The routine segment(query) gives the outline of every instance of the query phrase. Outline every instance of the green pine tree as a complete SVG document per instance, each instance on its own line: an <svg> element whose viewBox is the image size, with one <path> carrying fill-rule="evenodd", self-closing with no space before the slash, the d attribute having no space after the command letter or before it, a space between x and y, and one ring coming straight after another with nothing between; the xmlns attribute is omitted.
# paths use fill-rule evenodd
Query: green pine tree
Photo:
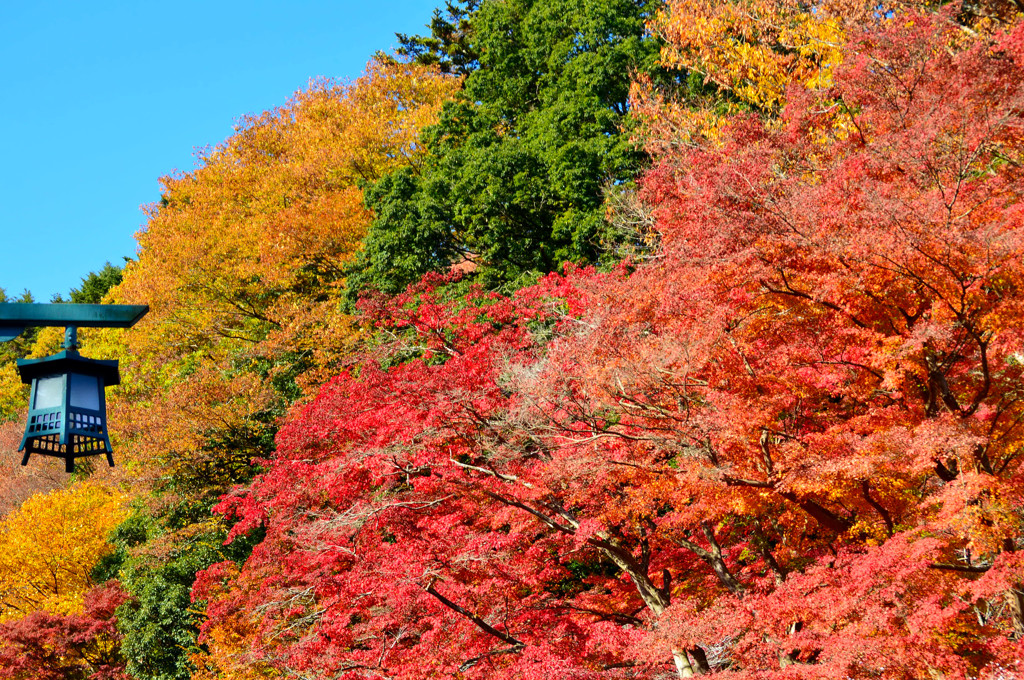
<svg viewBox="0 0 1024 680"><path fill-rule="evenodd" d="M645 21L656 4L647 0L486 0L467 14L470 4L448 7L448 17L425 38L402 37L405 56L429 63L448 64L453 71L470 65L461 98L447 105L438 124L426 131L422 139L430 153L422 166L399 169L367 189L366 204L377 214L348 283L353 297L366 288L395 293L430 270L438 271L461 262L471 263L486 286L508 284L559 268L564 262L597 263L611 237L605 221L603 199L607 187L630 182L643 168L647 158L628 139L630 79L638 72L654 73L660 42L646 32Z"/></svg>

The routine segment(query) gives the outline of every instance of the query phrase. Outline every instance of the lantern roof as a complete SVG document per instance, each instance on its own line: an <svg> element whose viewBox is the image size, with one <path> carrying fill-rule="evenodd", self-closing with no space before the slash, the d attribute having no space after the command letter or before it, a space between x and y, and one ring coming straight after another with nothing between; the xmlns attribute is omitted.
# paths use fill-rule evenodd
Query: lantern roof
<svg viewBox="0 0 1024 680"><path fill-rule="evenodd" d="M17 368L24 384L31 384L33 379L56 374L76 373L101 378L105 386L116 385L120 383L120 378L117 360L98 360L85 357L75 350L67 349L56 354L41 359L17 359Z"/></svg>

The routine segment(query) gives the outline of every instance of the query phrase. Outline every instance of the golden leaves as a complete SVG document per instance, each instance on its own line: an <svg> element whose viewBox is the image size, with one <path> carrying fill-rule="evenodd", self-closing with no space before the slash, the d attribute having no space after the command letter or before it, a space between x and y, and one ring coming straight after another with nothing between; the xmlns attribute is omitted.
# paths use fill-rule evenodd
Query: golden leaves
<svg viewBox="0 0 1024 680"><path fill-rule="evenodd" d="M831 69L840 62L845 35L840 21L828 14L826 4L811 12L803 11L798 3L782 0L715 2L708 0L693 1L672 1L655 17L654 26L667 42L662 54L662 63L666 66L700 74L705 80L730 93L741 102L763 110L775 110L781 106L787 86L794 80L814 88L828 87Z"/></svg>
<svg viewBox="0 0 1024 680"><path fill-rule="evenodd" d="M0 619L18 618L28 612L41 609L56 614L78 613L81 609L83 594L93 586L89 573L100 558L112 550L105 540L108 534L126 515L124 495L118 491L92 483L83 483L61 490L33 496L0 524Z"/></svg>
<svg viewBox="0 0 1024 680"><path fill-rule="evenodd" d="M442 104L458 88L458 81L422 67L371 62L366 75L349 85L319 80L277 109L243 119L235 135L199 159L199 168L180 176L164 178L163 203L149 207L149 223L138 236L141 248L138 262L129 264L117 301L149 303L153 310L132 344L132 351L160 355L197 351L222 353L262 341L268 332L282 325L273 305L329 295L335 298L344 267L355 254L371 217L362 204L361 182L374 180L395 167L411 163L423 152L416 142L421 127L435 120Z"/></svg>

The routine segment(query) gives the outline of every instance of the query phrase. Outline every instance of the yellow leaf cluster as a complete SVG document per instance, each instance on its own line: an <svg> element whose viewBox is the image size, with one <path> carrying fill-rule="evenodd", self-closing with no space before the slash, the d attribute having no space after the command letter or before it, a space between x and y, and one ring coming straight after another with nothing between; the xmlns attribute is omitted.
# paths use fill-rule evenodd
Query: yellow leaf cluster
<svg viewBox="0 0 1024 680"><path fill-rule="evenodd" d="M15 419L20 412L27 408L27 391L18 374L14 363L10 362L0 366L0 420L5 421Z"/></svg>
<svg viewBox="0 0 1024 680"><path fill-rule="evenodd" d="M46 327L40 329L28 358L34 359L46 357L58 352L63 348L64 336L64 329L59 327Z"/></svg>
<svg viewBox="0 0 1024 680"><path fill-rule="evenodd" d="M14 355L5 355L10 358L0 365L0 422L19 419L28 406L29 387L23 384L17 370ZM37 358L50 355L59 350L63 341L63 329L57 328L45 328L40 330L34 341L29 345L23 340L28 351L28 357Z"/></svg>
<svg viewBox="0 0 1024 680"><path fill-rule="evenodd" d="M666 41L660 57L663 66L702 78L705 86L712 85L712 94L689 95L683 104L667 103L654 108L642 88L634 88L634 99L645 129L641 134L650 153L658 154L666 144L716 144L718 131L726 117L746 109L774 116L785 106L787 89L795 84L813 90L826 90L832 85L834 69L841 64L847 43L889 21L908 21L903 15L917 11L948 11L948 22L957 29L948 33L949 49L959 50L986 39L1018 20L1021 15L1019 3L991 0L960 6L959 12L931 0L908 0L885 6L861 0L824 0L810 4L794 0L669 0L652 18L649 27ZM842 116L834 120L837 130L822 130L822 135L849 135L848 125Z"/></svg>
<svg viewBox="0 0 1024 680"><path fill-rule="evenodd" d="M667 40L661 56L665 66L697 73L746 104L764 110L776 110L783 102L786 88L794 80L811 87L820 88L829 86L831 69L840 61L845 36L841 20L832 14L828 3L816 5L814 13L804 10L800 3L784 0L672 0L654 18L654 28Z"/></svg>
<svg viewBox="0 0 1024 680"><path fill-rule="evenodd" d="M16 618L35 610L44 610L56 614L80 613L84 593L94 585L89 574L100 558L112 551L106 537L126 516L125 497L121 492L93 483L81 483L69 488L32 496L17 510L0 523L0 620Z"/></svg>

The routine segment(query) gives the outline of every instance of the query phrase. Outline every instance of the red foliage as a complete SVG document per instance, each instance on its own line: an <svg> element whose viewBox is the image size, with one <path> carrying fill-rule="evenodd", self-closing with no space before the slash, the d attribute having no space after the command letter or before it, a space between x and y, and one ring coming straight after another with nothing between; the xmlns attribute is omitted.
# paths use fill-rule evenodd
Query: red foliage
<svg viewBox="0 0 1024 680"><path fill-rule="evenodd" d="M429 284L380 308L377 324L398 334L388 354L416 353L417 358L387 370L367 363L358 375L339 376L281 432L274 468L241 497L227 499L219 508L240 518L235 531L265 523L268 534L229 591L222 590L223 567L209 571L194 593L207 599L211 623L236 618L258 601L265 611L250 654L237 659L239 667L261 661L301 670L416 678L425 674L513 677L590 677L621 662L618 651L629 643L631 626L640 624L643 605L626 577L595 556L601 530L556 507L562 494L548 486L561 478L551 468L577 464L573 451L563 456L515 431L516 399L501 384L513 361L534 362L540 327L557 322L548 300L567 280L555 277L515 300L473 293L463 305L444 304Z"/></svg>
<svg viewBox="0 0 1024 680"><path fill-rule="evenodd" d="M115 580L95 588L86 594L83 614L60 616L38 610L18 620L0 625L0 678L7 680L126 680L123 661L120 657L119 647L120 637L116 629L115 609L127 600L127 596Z"/></svg>
<svg viewBox="0 0 1024 680"><path fill-rule="evenodd" d="M716 673L735 678L964 678L1013 661L1024 636L1021 543L1024 507L1022 372L1024 75L1018 31L997 44L950 52L942 16L897 21L852 47L829 92L791 92L781 127L739 117L724 129L721 148L678 149L664 156L645 182L663 240L662 256L630 273L569 272L508 298L480 293L450 301L434 279L394 300L369 300L365 311L383 340L359 370L336 378L286 424L266 473L218 507L237 520L235 534L265 526L266 537L240 571L223 564L205 572L193 595L208 602L207 642L244 639L244 646L215 657L224 670L265 666L317 677L613 678Z"/></svg>

